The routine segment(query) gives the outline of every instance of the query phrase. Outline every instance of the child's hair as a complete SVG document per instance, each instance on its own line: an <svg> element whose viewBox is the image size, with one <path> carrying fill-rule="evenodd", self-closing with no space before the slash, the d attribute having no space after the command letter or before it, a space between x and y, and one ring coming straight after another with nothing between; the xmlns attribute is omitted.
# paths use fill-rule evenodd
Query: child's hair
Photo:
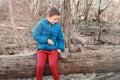
<svg viewBox="0 0 120 80"><path fill-rule="evenodd" d="M52 7L48 9L47 15L51 17L55 15L59 15L60 17L60 13L58 9L54 7Z"/></svg>

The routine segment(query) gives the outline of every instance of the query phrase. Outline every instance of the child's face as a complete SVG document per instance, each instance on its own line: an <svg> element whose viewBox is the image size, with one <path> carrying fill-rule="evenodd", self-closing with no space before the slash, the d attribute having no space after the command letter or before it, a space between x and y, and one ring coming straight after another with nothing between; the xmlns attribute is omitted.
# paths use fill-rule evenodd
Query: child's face
<svg viewBox="0 0 120 80"><path fill-rule="evenodd" d="M57 21L61 18L60 17L59 15L54 15L50 17L50 16L47 17L49 21L51 24L55 24L57 22L59 22Z"/></svg>

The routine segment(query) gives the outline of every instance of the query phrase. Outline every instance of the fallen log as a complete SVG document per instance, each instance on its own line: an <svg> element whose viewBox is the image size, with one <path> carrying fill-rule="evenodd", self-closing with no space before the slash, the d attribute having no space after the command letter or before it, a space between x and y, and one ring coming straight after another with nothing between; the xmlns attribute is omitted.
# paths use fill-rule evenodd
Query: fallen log
<svg viewBox="0 0 120 80"><path fill-rule="evenodd" d="M102 50L90 51L79 53L68 54L68 58L64 60L65 59L60 59L58 62L60 73L60 74L64 74L81 73L92 73L94 72L99 73L116 72L120 72L120 51L116 49L117 50ZM7 56L1 55L0 58L0 79L15 78L22 78L35 77L35 73L36 63L37 63L36 58L37 58L35 54L25 54L23 55L5 55ZM50 72L48 68L48 65L46 65L45 71L44 75L50 75Z"/></svg>

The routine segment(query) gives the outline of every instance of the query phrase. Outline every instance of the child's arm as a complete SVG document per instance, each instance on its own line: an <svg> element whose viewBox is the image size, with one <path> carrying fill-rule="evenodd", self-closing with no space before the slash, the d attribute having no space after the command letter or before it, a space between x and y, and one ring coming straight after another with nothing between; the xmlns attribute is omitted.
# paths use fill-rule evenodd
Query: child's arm
<svg viewBox="0 0 120 80"><path fill-rule="evenodd" d="M41 35L43 30L42 29L42 23L40 21L35 27L33 32L32 35L35 41L37 41L39 43L47 43L48 38L44 36Z"/></svg>

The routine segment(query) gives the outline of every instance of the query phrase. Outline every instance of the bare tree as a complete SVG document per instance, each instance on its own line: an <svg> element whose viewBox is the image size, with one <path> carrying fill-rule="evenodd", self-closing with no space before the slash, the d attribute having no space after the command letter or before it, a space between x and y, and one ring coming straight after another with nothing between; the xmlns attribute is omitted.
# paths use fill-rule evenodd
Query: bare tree
<svg viewBox="0 0 120 80"><path fill-rule="evenodd" d="M86 28L88 27L88 17L91 5L92 5L93 0L85 0L85 8L84 12L85 16L85 20Z"/></svg>
<svg viewBox="0 0 120 80"><path fill-rule="evenodd" d="M74 0L76 1L72 0L71 1L71 7L70 5L71 9L72 21L72 26L73 24L72 29L72 31L75 31L75 27L77 26L77 21L78 13L80 12L78 12L80 5L80 1L82 0Z"/></svg>
<svg viewBox="0 0 120 80"><path fill-rule="evenodd" d="M17 27L14 20L13 11L12 2L13 1L9 0L9 8L10 18L11 24L13 28L13 35L14 33L13 37L18 45L21 51L22 49L18 40Z"/></svg>
<svg viewBox="0 0 120 80"><path fill-rule="evenodd" d="M1 18L3 13L2 4L2 0L0 0L0 20Z"/></svg>
<svg viewBox="0 0 120 80"><path fill-rule="evenodd" d="M63 11L64 15L62 20L64 20L63 23L64 21L63 26L63 28L65 35L66 46L68 49L69 51L71 42L70 36L71 28L71 13L70 4L70 0L64 0L64 13Z"/></svg>
<svg viewBox="0 0 120 80"><path fill-rule="evenodd" d="M100 40L101 41L100 37L101 39L101 35L102 31L101 32L102 28L100 18L100 16L109 6L112 2L112 0L109 0L107 5L104 7L104 3L103 5L102 0L99 0L99 4L98 11L96 17L97 21L97 25L99 28L99 30L97 42L98 45ZM95 38L95 33L94 36L94 43L96 39Z"/></svg>

